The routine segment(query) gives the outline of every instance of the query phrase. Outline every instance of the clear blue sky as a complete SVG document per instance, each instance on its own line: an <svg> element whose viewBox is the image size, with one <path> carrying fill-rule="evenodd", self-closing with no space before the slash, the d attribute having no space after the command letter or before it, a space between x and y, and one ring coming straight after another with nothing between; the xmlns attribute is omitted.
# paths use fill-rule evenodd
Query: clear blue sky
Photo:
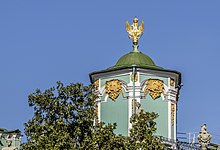
<svg viewBox="0 0 220 150"><path fill-rule="evenodd" d="M29 0L18 1L0 0L0 66L1 70L0 79L0 99L1 103L0 114L0 127L11 129L19 128L23 132L25 122L33 116L33 109L28 107L27 96L38 88L43 90L55 85L56 81L60 80L66 84L73 82L81 82L85 84L90 84L88 74L94 71L105 69L115 64L118 59L123 55L131 51L132 47L131 41L127 38L127 34L125 30L125 22L128 18L130 24L134 16L138 16L139 20L145 19L145 32L140 41L139 48L142 52L150 56L155 62L158 65L168 69L179 70L182 74L184 85L181 90L178 111L178 132L199 132L201 124L206 123L209 132L220 135L220 66L220 0L186 0L182 1L166 0L157 0L121 1L117 0L105 1L100 0L76 1L71 0L61 1L53 0L49 1L37 0L39 1ZM220 136L218 140L212 142L220 142Z"/></svg>

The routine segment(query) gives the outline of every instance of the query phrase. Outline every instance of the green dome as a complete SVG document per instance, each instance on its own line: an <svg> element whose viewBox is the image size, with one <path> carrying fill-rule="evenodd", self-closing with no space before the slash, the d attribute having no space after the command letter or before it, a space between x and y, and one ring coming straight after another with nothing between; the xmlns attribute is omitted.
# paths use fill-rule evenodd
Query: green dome
<svg viewBox="0 0 220 150"><path fill-rule="evenodd" d="M139 46L134 46L133 52L132 50L130 53L126 54L120 58L114 66L107 69L118 69L126 67L132 67L130 66L135 65L137 67L142 67L147 68L145 67L149 68L149 67L153 69L156 68L154 69L158 68L162 68L160 67L155 65L155 64L152 59L148 56L144 54L137 49L138 47Z"/></svg>
<svg viewBox="0 0 220 150"><path fill-rule="evenodd" d="M148 56L140 52L135 52L133 51L121 57L117 62L115 66L129 66L133 65L142 66L155 66L155 64L152 59Z"/></svg>

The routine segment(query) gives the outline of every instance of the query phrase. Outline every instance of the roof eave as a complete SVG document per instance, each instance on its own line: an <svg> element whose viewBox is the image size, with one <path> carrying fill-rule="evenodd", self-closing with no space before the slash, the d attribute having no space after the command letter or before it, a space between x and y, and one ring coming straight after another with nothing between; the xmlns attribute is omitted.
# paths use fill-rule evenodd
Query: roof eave
<svg viewBox="0 0 220 150"><path fill-rule="evenodd" d="M171 70L160 68L162 67L154 66L137 66L137 68L139 68L153 70L165 72L171 72L177 74L178 74L179 78L178 76L178 85L180 88L181 84L181 73L175 70ZM98 74L109 72L112 72L118 70L126 69L130 69L133 67L131 66L123 66L121 67L112 67L105 70L97 71L93 72L89 74L90 80L91 83L95 82L93 79L93 75Z"/></svg>

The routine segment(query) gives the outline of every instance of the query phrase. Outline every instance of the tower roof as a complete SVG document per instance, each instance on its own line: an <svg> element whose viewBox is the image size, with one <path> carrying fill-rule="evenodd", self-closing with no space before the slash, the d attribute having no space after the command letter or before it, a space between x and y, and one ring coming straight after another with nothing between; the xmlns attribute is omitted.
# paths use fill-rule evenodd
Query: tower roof
<svg viewBox="0 0 220 150"><path fill-rule="evenodd" d="M155 66L155 64L152 59L148 56L144 54L141 52L132 52L134 51L131 52L127 54L126 54L120 58L117 62L115 66L130 66L134 64L136 64L138 66L147 65L151 66Z"/></svg>
<svg viewBox="0 0 220 150"><path fill-rule="evenodd" d="M134 65L137 67L148 67L152 68L151 67L156 69L157 68L162 68L160 67L155 65L154 61L148 56L144 54L137 49L139 47L135 45L133 46L134 48L132 52L131 50L131 52L124 55L119 59L115 65L107 69L118 69L126 67L130 67Z"/></svg>

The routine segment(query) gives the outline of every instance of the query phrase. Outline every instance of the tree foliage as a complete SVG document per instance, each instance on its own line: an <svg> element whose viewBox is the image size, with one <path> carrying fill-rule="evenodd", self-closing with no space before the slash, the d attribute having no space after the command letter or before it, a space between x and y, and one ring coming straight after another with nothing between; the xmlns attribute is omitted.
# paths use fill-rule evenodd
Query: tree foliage
<svg viewBox="0 0 220 150"><path fill-rule="evenodd" d="M65 86L60 82L58 82L56 87L51 88L42 93L38 88L35 93L31 94L28 98L29 106L34 107L34 117L25 124L25 133L27 137L28 142L24 144L23 148L31 150L32 149L37 149L48 150L52 149L56 150L61 149L70 149L80 147L82 142L87 135L91 134L91 130L92 128L94 115L93 110L94 97L91 93L91 88L78 83Z"/></svg>
<svg viewBox="0 0 220 150"><path fill-rule="evenodd" d="M130 137L129 135L128 140L127 149L133 150L131 149L137 149L141 148L142 150L146 149L148 150L157 149L155 150L163 149L163 145L161 143L158 138L153 135L156 131L156 122L154 121L158 116L158 114L154 113L144 112L142 109L138 114L134 114L131 118L132 128L130 131Z"/></svg>
<svg viewBox="0 0 220 150"><path fill-rule="evenodd" d="M95 116L94 109L94 101L97 97L92 93L93 86L83 86L83 84L78 83L65 86L61 82L57 82L57 86L44 91L44 92L38 89L28 97L29 106L34 108L34 116L25 125L25 133L27 137L27 142L23 144L22 148L25 150L72 150L76 149L89 150L111 150L140 149L138 148L147 149L161 149L162 145L158 139L153 134L156 129L154 120L158 114L145 112L142 111L138 114L132 116L131 121L133 125L129 137L124 137L120 135L115 135L114 130L117 124L107 124L101 123L94 125L94 120Z"/></svg>

